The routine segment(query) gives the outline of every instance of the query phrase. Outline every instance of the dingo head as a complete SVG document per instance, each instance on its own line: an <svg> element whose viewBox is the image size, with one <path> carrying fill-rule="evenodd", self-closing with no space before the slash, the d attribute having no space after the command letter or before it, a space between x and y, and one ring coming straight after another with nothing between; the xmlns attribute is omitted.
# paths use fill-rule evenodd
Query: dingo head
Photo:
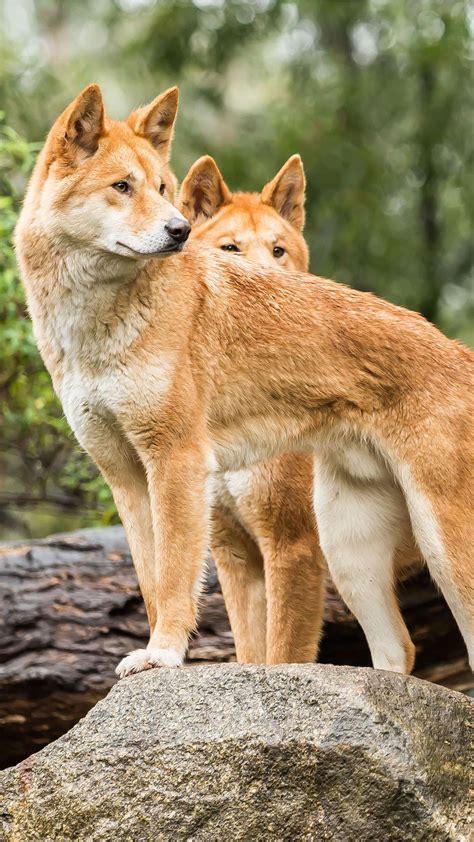
<svg viewBox="0 0 474 842"><path fill-rule="evenodd" d="M36 213L46 231L59 241L91 250L136 259L144 259L180 250L190 231L190 225L172 203L176 184L169 166L169 154L178 102L178 88L171 88L159 96L150 104L131 113L125 123L107 119L100 90L97 85L89 85L69 106L53 125L32 181L31 189L40 188L40 199Z"/></svg>
<svg viewBox="0 0 474 842"><path fill-rule="evenodd" d="M293 155L272 180L263 189L261 193L231 193L224 180L214 160L209 156L202 157L192 166L182 184L179 199L179 207L190 222L195 223L191 235L193 239L235 254L240 254L261 265L307 271L309 259L307 246L303 237L305 177L300 155Z"/></svg>

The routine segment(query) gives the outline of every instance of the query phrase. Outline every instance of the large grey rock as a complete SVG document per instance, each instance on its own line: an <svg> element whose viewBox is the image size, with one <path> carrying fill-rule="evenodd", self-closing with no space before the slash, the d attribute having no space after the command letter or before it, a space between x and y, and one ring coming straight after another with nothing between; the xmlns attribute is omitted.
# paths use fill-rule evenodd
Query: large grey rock
<svg viewBox="0 0 474 842"><path fill-rule="evenodd" d="M473 719L472 702L461 695L416 679L366 669L320 666L249 667L222 665L178 670L151 671L122 681L72 731L17 766L0 773L0 795L4 840L63 840L154 840L327 840L470 840L468 783Z"/></svg>
<svg viewBox="0 0 474 842"><path fill-rule="evenodd" d="M0 546L0 768L13 765L68 731L99 699L103 698L116 681L115 667L126 652L147 645L148 621L123 530L117 526L100 529L83 529L42 539ZM426 568L412 576L399 592L403 615L417 648L416 675L458 689L474 688L473 676L468 667L464 643L449 609L431 581ZM215 568L209 556L200 607L198 631L191 640L187 659L192 663L235 660L235 648ZM318 662L364 666L370 663L369 652L362 630L328 582L324 615L324 632L318 657Z"/></svg>

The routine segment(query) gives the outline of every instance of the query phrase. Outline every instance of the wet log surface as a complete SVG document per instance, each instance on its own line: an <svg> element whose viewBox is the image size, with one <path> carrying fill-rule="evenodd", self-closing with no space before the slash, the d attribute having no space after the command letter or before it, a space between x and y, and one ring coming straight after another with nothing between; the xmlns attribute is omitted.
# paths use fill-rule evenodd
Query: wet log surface
<svg viewBox="0 0 474 842"><path fill-rule="evenodd" d="M70 729L115 683L114 667L127 651L146 645L147 621L127 545L121 527L84 530L44 540L0 546L0 726L1 766L13 765ZM417 649L416 675L461 691L474 687L473 675L468 668L464 644L445 602L430 581L426 571L420 571L401 586L400 599L404 615ZM199 632L191 641L188 657L189 664L233 660L236 654L213 562L209 559L209 569L201 606ZM325 628L319 660L325 664L370 665L369 653L361 629L333 589L329 586L325 612Z"/></svg>

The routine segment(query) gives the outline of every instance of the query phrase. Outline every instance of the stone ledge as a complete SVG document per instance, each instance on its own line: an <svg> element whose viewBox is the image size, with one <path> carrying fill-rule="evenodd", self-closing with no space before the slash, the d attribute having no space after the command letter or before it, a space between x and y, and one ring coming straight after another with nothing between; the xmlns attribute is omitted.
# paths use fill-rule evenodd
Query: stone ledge
<svg viewBox="0 0 474 842"><path fill-rule="evenodd" d="M460 694L414 678L360 668L307 665L256 667L225 664L182 670L153 670L121 681L68 733L19 765L0 773L3 832L4 840L74 840L92 842L131 840L342 840L461 840L470 838L469 767L472 762L471 740L474 723L472 702Z"/></svg>

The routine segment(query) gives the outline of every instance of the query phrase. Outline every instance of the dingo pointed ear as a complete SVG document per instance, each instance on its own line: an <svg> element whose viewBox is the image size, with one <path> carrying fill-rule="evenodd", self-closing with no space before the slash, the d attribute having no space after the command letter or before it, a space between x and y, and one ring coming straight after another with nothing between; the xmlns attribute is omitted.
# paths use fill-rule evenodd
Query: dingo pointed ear
<svg viewBox="0 0 474 842"><path fill-rule="evenodd" d="M291 156L274 178L263 189L261 195L263 203L273 206L282 217L286 219L298 230L302 230L304 226L305 216L304 210L306 181L302 161L298 154Z"/></svg>
<svg viewBox="0 0 474 842"><path fill-rule="evenodd" d="M172 87L160 95L148 105L132 112L126 121L135 133L146 138L160 154L167 159L171 145L178 106L179 94L177 87Z"/></svg>
<svg viewBox="0 0 474 842"><path fill-rule="evenodd" d="M93 155L97 150L100 138L105 134L105 111L101 92L98 85L93 84L86 87L70 105L59 119L59 133L56 137L56 155L68 164L74 167L79 165L87 158Z"/></svg>
<svg viewBox="0 0 474 842"><path fill-rule="evenodd" d="M182 184L179 196L178 206L181 211L192 224L198 217L209 218L213 216L222 205L227 204L231 201L232 195L223 178L213 158L209 156L203 156L192 165Z"/></svg>

